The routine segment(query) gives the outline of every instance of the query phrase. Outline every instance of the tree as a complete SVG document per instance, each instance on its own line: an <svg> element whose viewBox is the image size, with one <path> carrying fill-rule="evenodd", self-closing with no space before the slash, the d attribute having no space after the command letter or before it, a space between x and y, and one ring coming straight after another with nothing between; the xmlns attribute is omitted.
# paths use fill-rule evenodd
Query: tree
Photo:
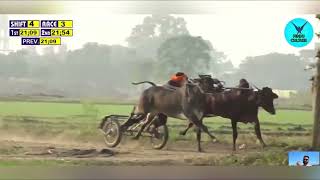
<svg viewBox="0 0 320 180"><path fill-rule="evenodd" d="M316 57L318 58L316 65L317 70L314 80L315 87L313 88L315 93L314 96L315 96L314 101L313 109L314 117L313 137L312 145L314 149L320 149L320 49L318 49L318 52ZM318 14L317 17L320 21L320 14Z"/></svg>
<svg viewBox="0 0 320 180"><path fill-rule="evenodd" d="M272 53L264 55L252 57L247 57L244 62L240 64L239 68L235 76L239 79L242 78L247 78L251 82L259 86L268 86L274 88L288 90L305 90L309 88L308 73L304 71L305 65L306 67L306 62L302 61L298 55L288 54Z"/></svg>
<svg viewBox="0 0 320 180"><path fill-rule="evenodd" d="M189 34L189 33L186 27L186 23L184 19L179 17L176 18L172 16L168 15L151 15L153 16L148 16L144 18L143 23L135 26L132 30L131 35L127 38L128 46L131 48L135 48L138 55L144 58L155 58L157 54L157 50L161 44L167 39L176 36Z"/></svg>
<svg viewBox="0 0 320 180"><path fill-rule="evenodd" d="M95 81L99 79L103 76L103 72L109 65L110 47L106 45L100 45L97 43L86 43L83 48L68 53L66 63L66 68L68 68L69 69L65 72L71 71L69 75L74 77L78 80L83 81L89 80L87 81Z"/></svg>
<svg viewBox="0 0 320 180"><path fill-rule="evenodd" d="M145 64L137 63L137 59L143 59L138 57L133 49L117 45L109 46L96 43L88 43L83 46L83 48L68 52L66 56L66 60L61 64L60 73L57 79L60 79L59 84L66 89L68 86L68 91L73 94L75 93L79 96L105 96L109 95L116 96L117 94L121 94L121 91L128 93L128 87L132 87L131 82L142 78L140 77L147 74L143 66ZM137 64L142 67L139 69L137 68Z"/></svg>
<svg viewBox="0 0 320 180"><path fill-rule="evenodd" d="M182 71L186 73L190 76L195 76L199 73L209 70L210 66L210 61L214 61L216 59L212 59L211 55L217 53L208 42L204 41L201 37L195 37L187 35L180 36L174 37L167 40L162 44L158 50L158 67L161 76L167 77L172 74L178 71Z"/></svg>
<svg viewBox="0 0 320 180"><path fill-rule="evenodd" d="M305 61L305 62L309 63L313 61L314 61L314 57L315 57L317 52L316 51L315 49L304 49L306 50L302 50L299 52L301 60Z"/></svg>
<svg viewBox="0 0 320 180"><path fill-rule="evenodd" d="M4 76L9 77L14 77L18 78L25 77L29 72L29 66L27 62L27 60L30 55L27 50L21 49L23 50L17 50L19 51L10 53L5 57L3 62L4 62L6 67L4 71L2 72Z"/></svg>

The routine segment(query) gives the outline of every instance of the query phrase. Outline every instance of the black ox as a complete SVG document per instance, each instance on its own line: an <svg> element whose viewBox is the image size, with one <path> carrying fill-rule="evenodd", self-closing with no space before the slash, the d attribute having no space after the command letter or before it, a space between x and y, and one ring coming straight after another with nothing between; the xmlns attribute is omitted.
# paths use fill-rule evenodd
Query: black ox
<svg viewBox="0 0 320 180"><path fill-rule="evenodd" d="M225 91L220 93L214 93L209 95L205 93L197 86L193 85L188 85L193 87L187 88L190 90L189 95L191 99L203 99L202 105L204 108L204 115L212 114L221 117L230 119L231 121L233 132L233 150L236 150L236 140L238 135L237 128L237 122L250 123L254 123L256 135L263 147L267 146L262 139L258 115L259 107L261 107L268 112L273 115L276 113L273 102L274 99L278 98L277 94L273 93L271 88L265 87L256 91L248 89L240 89L242 88L248 88L245 78L240 81L239 89L233 89L229 91ZM190 128L194 125L190 122L188 126L184 131L180 132L181 135L185 135L189 128ZM198 129L197 133L197 137L201 138L201 133Z"/></svg>
<svg viewBox="0 0 320 180"><path fill-rule="evenodd" d="M237 130L237 122L251 123L255 123L255 130L257 137L262 145L266 146L261 136L260 126L258 116L258 109L261 107L271 114L275 114L275 109L273 104L273 100L279 97L274 93L273 93L271 88L265 87L256 91L241 88L247 88L246 80L242 79L239 84L240 89L235 89L228 91L218 91L221 87L217 89L211 89L210 84L205 84L214 82L208 77L202 77L194 82L198 83L188 83L183 87L176 91L168 91L164 88L160 86L156 86L154 83L150 82L153 86L143 92L138 106L138 110L134 110L134 114L139 116L130 120L130 118L123 126L124 129L136 121L141 120L148 116L145 124L137 135L136 137L138 138L146 125L150 123L158 113L160 119L165 119L165 123L168 116L183 119L188 119L190 123L186 129L180 134L184 134L195 124L197 127L197 131L198 151L202 151L200 144L201 140L201 130L205 131L212 139L216 141L216 138L208 131L207 127L202 124L202 118L210 116L220 116L231 120L233 131L233 150L235 150L236 139L238 135ZM210 91L214 93L205 93ZM204 88L206 92L203 91Z"/></svg>

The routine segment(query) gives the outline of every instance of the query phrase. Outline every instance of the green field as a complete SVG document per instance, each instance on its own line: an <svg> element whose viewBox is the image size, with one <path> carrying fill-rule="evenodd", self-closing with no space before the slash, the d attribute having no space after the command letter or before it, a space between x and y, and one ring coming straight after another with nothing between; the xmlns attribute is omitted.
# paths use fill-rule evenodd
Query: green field
<svg viewBox="0 0 320 180"><path fill-rule="evenodd" d="M83 126L88 126L95 127L99 124L100 120L103 116L113 114L128 115L132 109L132 105L119 105L97 104L87 102L79 103L63 103L41 102L19 102L9 101L7 102L0 102L0 116L4 122L8 123L12 122L24 124L31 124L27 122L38 123L45 127L54 124L59 125L60 122L64 122L64 125ZM278 110L276 115L271 115L261 109L259 115L262 129L269 131L294 131L296 128L299 132L299 126L301 130L309 131L312 126L312 114L310 111L292 110ZM217 129L230 129L230 120L217 117L213 118L208 118L204 120L204 123L214 130ZM171 127L178 127L176 129L181 129L186 125L185 121L170 118L168 122ZM253 125L247 125L239 122L240 129L251 129ZM48 125L47 125L42 122L48 122Z"/></svg>
<svg viewBox="0 0 320 180"><path fill-rule="evenodd" d="M128 115L131 111L133 105L122 105L96 104L87 102L77 103L31 102L9 101L2 101L0 104L0 133L1 137L9 137L13 136L26 137L38 140L57 140L67 142L103 144L103 138L97 127L104 116L112 114ZM311 132L313 123L311 111L295 110L277 110L277 115L271 115L261 109L259 115L261 126L261 130L266 143L272 147L263 154L255 153L256 154L238 155L236 161L234 156L230 156L230 160L229 164L234 164L237 160L241 165L260 164L285 164L286 153L290 150L300 150L310 148L311 138ZM222 143L228 144L231 150L232 138L232 132L230 120L217 117L212 118L207 118L203 121ZM187 124L186 121L170 118L168 121L169 131L169 143L173 144L177 141L182 142L186 142L190 141L190 145L195 144L195 134L191 131L185 136L181 136L178 132L184 129ZM255 143L257 139L254 134L254 125L239 123L239 134L238 143ZM8 160L0 164L0 166L14 165L35 163L36 164L56 164L56 161L51 160L23 162L19 162ZM7 155L11 156L22 152L14 147L10 149L0 147L0 155ZM225 161L215 160L203 160L204 164L209 164L213 161L219 164L225 164ZM205 134L202 139L208 142L208 138ZM282 159L276 158L275 153L280 155ZM79 164L77 160L71 163ZM255 160L259 157L259 161Z"/></svg>
<svg viewBox="0 0 320 180"><path fill-rule="evenodd" d="M45 117L51 117L49 118L58 117L67 117L81 115L86 115L87 111L93 110L97 111L97 115L101 117L105 115L111 114L115 114L128 115L132 109L132 105L113 105L88 103L63 103L41 102L20 102L8 101L6 102L0 102L0 116L22 116ZM310 111L283 110L279 110L275 116L270 115L261 109L259 117L262 122L270 122L284 124L290 123L297 124L308 124L312 123L312 115Z"/></svg>
<svg viewBox="0 0 320 180"><path fill-rule="evenodd" d="M97 105L90 103L85 102L83 103L64 103L42 102L23 102L5 101L0 103L0 116L22 116L45 117L64 117L82 115L86 115L86 111L92 109L98 111L98 115L101 116L112 113L119 114L128 114L133 106L125 105L100 105L102 104Z"/></svg>

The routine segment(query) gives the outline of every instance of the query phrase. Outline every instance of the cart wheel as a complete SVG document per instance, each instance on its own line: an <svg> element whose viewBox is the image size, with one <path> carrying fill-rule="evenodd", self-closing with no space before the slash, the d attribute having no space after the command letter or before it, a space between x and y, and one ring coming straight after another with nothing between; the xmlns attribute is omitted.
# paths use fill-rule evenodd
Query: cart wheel
<svg viewBox="0 0 320 180"><path fill-rule="evenodd" d="M151 133L151 139L152 147L155 149L161 149L165 146L167 142L169 137L168 128L166 124L162 125L156 128L154 133Z"/></svg>
<svg viewBox="0 0 320 180"><path fill-rule="evenodd" d="M122 137L122 133L120 130L120 125L117 119L113 117L108 117L107 120L106 119L102 128L102 130L104 133L104 140L107 146L110 147L116 147L120 142Z"/></svg>

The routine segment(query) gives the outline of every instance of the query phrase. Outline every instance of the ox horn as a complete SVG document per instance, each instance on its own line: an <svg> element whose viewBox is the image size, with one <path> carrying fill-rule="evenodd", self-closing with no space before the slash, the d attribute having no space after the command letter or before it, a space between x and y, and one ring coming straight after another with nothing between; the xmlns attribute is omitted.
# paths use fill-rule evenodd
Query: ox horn
<svg viewBox="0 0 320 180"><path fill-rule="evenodd" d="M252 86L258 90L262 90L256 86L252 83L250 83Z"/></svg>
<svg viewBox="0 0 320 180"><path fill-rule="evenodd" d="M190 78L188 78L188 82L190 83L194 83L194 80Z"/></svg>
<svg viewBox="0 0 320 180"><path fill-rule="evenodd" d="M220 83L224 85L227 83L225 81L221 81L219 80Z"/></svg>

